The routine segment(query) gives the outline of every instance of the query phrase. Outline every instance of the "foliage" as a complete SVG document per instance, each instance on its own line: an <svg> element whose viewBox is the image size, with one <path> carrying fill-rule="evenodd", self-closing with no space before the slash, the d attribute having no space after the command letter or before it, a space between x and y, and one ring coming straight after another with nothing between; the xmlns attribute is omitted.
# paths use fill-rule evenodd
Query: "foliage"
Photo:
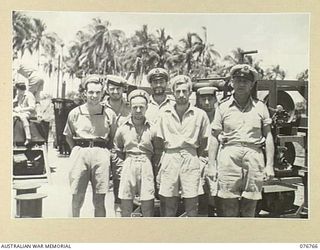
<svg viewBox="0 0 320 250"><path fill-rule="evenodd" d="M167 69L171 76L179 74L186 74L192 77L204 78L210 76L227 76L231 67L236 64L242 62L252 65L259 73L262 79L285 79L286 73L279 64L266 69L261 68L261 61L256 61L253 55L243 55L243 48L236 48L228 55L222 57L213 44L207 41L207 28L202 26L203 34L189 32L175 44L173 38L167 34L164 28L156 30L155 34L149 31L148 26L144 25L131 36L127 37L123 31L113 28L110 22L96 17L84 28L76 32L73 41L65 46L65 55L62 59L62 71L73 77L81 78L88 74L94 73L103 74L116 74L128 77L132 75L135 83L140 84L144 76L154 67L162 67ZM57 71L57 56L64 47L62 40L54 33L46 33L46 25L42 20L28 17L20 12L13 12L13 48L14 56L24 56L25 51L38 52L38 62L41 55L47 59L42 63L45 70L49 75ZM297 80L308 80L308 69L298 75Z"/></svg>

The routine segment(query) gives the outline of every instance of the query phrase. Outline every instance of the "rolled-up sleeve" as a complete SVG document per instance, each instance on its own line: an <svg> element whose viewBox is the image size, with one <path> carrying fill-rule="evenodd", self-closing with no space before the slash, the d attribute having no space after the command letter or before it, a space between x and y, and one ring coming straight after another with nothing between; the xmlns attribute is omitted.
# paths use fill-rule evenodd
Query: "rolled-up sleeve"
<svg viewBox="0 0 320 250"><path fill-rule="evenodd" d="M265 104L261 104L263 105L262 120L262 122L263 126L267 126L271 124L272 123L272 119L270 117L269 111L266 105Z"/></svg>
<svg viewBox="0 0 320 250"><path fill-rule="evenodd" d="M211 124L211 128L212 130L216 130L220 131L224 129L223 128L222 121L223 121L222 116L222 112L220 107L218 106L215 112L214 119Z"/></svg>

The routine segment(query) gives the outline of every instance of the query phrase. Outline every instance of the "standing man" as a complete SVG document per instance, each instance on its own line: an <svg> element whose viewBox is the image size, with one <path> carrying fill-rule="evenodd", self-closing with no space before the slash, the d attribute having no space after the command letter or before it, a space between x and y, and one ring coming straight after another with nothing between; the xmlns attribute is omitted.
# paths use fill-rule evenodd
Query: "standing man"
<svg viewBox="0 0 320 250"><path fill-rule="evenodd" d="M36 113L35 108L36 107L35 98L32 93L27 90L26 89L26 84L23 82L19 82L15 84L15 87L17 91L16 95L13 101L13 115L14 119L16 117L20 119L22 123L25 133L25 143L23 144L27 145L31 142L31 138L30 125L28 119L32 117L36 117Z"/></svg>
<svg viewBox="0 0 320 250"><path fill-rule="evenodd" d="M147 74L147 79L150 84L152 91L152 96L150 97L150 101L148 105L148 108L146 112L146 116L150 122L156 123L159 117L159 112L165 110L170 109L175 102L169 98L166 93L166 89L168 85L169 79L169 74L165 69L161 68L154 68ZM155 187L156 197L158 198L159 189L156 184L156 179L155 182ZM154 165L154 176L157 177L158 169L156 165ZM163 203L162 202L160 209L161 216L164 209L162 207Z"/></svg>
<svg viewBox="0 0 320 250"><path fill-rule="evenodd" d="M160 200L164 209L162 215L166 217L171 217L176 216L180 195L179 194L181 189L181 195L184 199L185 210L188 217L197 216L198 212L198 196L200 181L200 163L199 156L206 156L208 139L210 135L210 130L209 119L204 111L192 106L188 100L192 92L192 83L189 77L182 75L178 75L172 79L172 88L176 104L169 109L163 111L160 115L157 125L157 137L164 142L164 155L161 161L161 165L158 176L158 180L160 184L159 194L161 195Z"/></svg>
<svg viewBox="0 0 320 250"><path fill-rule="evenodd" d="M271 121L267 107L264 103L256 99L251 96L251 91L257 79L258 73L250 66L245 64L241 64L233 67L230 72L233 87L234 91L233 95L221 102L217 108L212 126L214 138L212 148L209 152L210 162L214 164L220 144L221 146L217 164L218 182L218 197L222 198L219 201L222 216L229 217L254 217L257 201L262 198L261 192L264 179L267 180L274 176L273 164L274 150L273 140L270 127ZM265 156L264 158L263 147L265 148Z"/></svg>
<svg viewBox="0 0 320 250"><path fill-rule="evenodd" d="M70 157L71 170L69 175L72 194L72 217L80 217L80 210L83 204L88 183L90 181L92 185L94 212L95 217L106 217L105 200L105 196L108 190L108 186L110 166L110 154L109 150L112 148L116 122L116 116L112 109L100 104L103 93L103 82L98 75L89 75L84 82L85 89L84 93L86 97L86 103L70 111L65 129L64 134L69 145L72 150Z"/></svg>
<svg viewBox="0 0 320 250"><path fill-rule="evenodd" d="M107 75L107 83L106 81L107 88L107 92L109 96L104 100L102 104L107 106L111 108L116 114L117 118L117 129L121 125L127 120L130 115L130 108L129 104L125 101L123 97L124 89L126 85L126 80L120 76L112 75ZM123 161L116 154L115 150L112 150L111 155L111 167L113 183L113 188L115 208L115 212L119 214L120 212L120 200L118 196L120 180L120 175Z"/></svg>
<svg viewBox="0 0 320 250"><path fill-rule="evenodd" d="M215 208L216 206L214 196L216 196L216 181L214 181L208 177L208 157L200 157L201 163L201 187L205 193L199 195L199 215L207 215L210 217L215 216ZM205 111L209 119L210 123L212 122L214 117L215 111L217 107L217 103L216 92L218 89L214 87L202 87L197 90L196 100L197 106L201 109ZM210 140L212 139L210 135Z"/></svg>
<svg viewBox="0 0 320 250"><path fill-rule="evenodd" d="M146 91L137 89L131 92L128 97L131 109L131 117L116 131L115 141L116 147L120 158L125 159L123 165L120 183L119 194L121 202L122 217L129 217L133 210L133 200L136 195L140 196L142 216L146 217L150 217L154 216L154 177L152 165L152 161L158 161L154 164L157 164L160 158L161 152L156 151L155 139L156 135L153 125L146 119L145 115L150 97Z"/></svg>
<svg viewBox="0 0 320 250"><path fill-rule="evenodd" d="M156 122L159 116L159 112L160 110L164 110L169 108L173 105L174 101L169 99L165 92L168 85L169 79L169 75L165 69L161 68L155 68L151 70L150 71L147 76L147 80L149 81L152 91L152 95L150 98L150 100L146 114L146 116L148 120L154 123Z"/></svg>

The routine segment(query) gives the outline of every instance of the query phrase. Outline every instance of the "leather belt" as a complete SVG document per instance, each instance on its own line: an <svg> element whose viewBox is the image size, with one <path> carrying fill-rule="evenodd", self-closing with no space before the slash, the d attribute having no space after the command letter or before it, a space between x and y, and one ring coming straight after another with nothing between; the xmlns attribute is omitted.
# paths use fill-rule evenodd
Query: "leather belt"
<svg viewBox="0 0 320 250"><path fill-rule="evenodd" d="M90 148L95 147L106 148L106 142L102 141L86 140L75 140L75 146L86 147L92 147Z"/></svg>

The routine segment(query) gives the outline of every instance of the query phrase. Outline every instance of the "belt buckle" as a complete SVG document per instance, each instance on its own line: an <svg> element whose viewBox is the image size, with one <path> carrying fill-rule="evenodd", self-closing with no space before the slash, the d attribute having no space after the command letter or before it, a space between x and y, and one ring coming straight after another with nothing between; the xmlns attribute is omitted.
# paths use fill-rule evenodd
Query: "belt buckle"
<svg viewBox="0 0 320 250"><path fill-rule="evenodd" d="M94 147L94 141L92 140L89 141L89 146L90 148Z"/></svg>

